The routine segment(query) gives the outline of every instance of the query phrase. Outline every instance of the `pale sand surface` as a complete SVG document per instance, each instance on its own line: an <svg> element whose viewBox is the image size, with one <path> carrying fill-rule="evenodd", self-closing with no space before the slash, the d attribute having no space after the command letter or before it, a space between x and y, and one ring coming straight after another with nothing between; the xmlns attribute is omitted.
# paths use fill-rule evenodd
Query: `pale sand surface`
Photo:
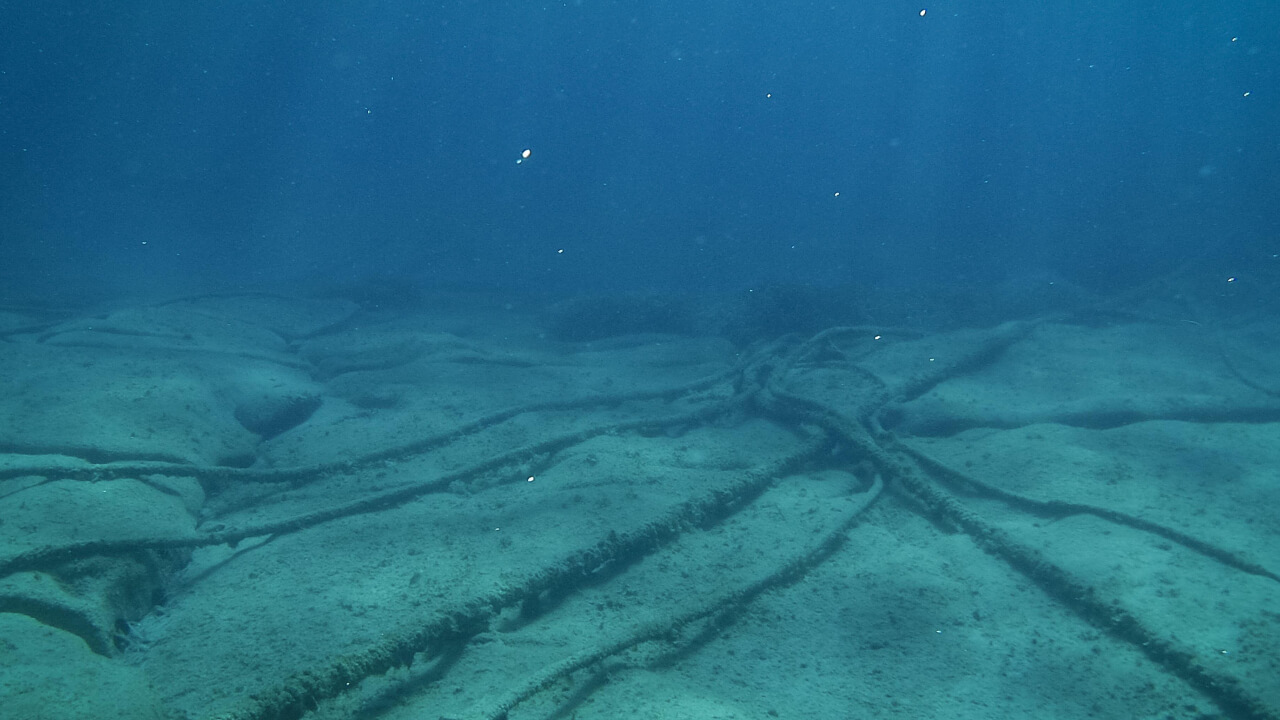
<svg viewBox="0 0 1280 720"><path fill-rule="evenodd" d="M410 312L372 312L344 302L250 296L201 298L59 318L8 310L0 327L0 563L0 704L5 718L445 718L924 718L1171 718L1280 717L1280 578L1280 387L1279 328L1260 321L1229 328L1135 316L1085 324L1062 320L922 334L863 328L745 348L711 336L637 335L576 344L551 340L521 307L453 298Z"/></svg>

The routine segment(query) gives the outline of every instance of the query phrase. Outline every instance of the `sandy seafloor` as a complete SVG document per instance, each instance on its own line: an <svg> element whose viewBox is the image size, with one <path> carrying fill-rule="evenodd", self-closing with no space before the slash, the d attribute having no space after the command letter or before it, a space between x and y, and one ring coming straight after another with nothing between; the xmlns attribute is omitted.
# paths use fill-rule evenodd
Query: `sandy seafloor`
<svg viewBox="0 0 1280 720"><path fill-rule="evenodd" d="M249 295L201 298L58 313L16 307L0 315L0 715L10 720L80 718L634 718L767 720L771 718L1280 718L1280 343L1280 323L1257 318L1229 323L1140 309L935 332L866 325L773 343L737 346L721 338L637 333L580 343L555 340L520 306L452 296L389 313L344 302Z"/></svg>

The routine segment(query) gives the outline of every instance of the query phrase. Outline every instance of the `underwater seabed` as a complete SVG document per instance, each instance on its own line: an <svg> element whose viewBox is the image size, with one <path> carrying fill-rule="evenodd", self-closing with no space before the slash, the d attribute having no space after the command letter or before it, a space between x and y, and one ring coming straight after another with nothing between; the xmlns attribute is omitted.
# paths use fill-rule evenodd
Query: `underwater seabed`
<svg viewBox="0 0 1280 720"><path fill-rule="evenodd" d="M30 311L0 312L0 707L5 718L389 718L959 718L1278 718L1280 707L1280 321L1257 317L1223 321L1209 303L1190 313L1186 295L1160 287L1079 312L943 333L860 325L739 347L714 337L635 335L588 342L552 341L516 309L458 303L390 314L339 301L212 296L57 319Z"/></svg>

